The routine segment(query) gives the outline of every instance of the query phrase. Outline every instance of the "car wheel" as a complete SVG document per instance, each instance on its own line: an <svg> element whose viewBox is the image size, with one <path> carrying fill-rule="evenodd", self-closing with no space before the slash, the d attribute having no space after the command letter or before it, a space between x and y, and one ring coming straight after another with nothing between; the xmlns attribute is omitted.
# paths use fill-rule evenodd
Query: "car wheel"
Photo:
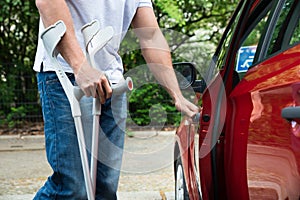
<svg viewBox="0 0 300 200"><path fill-rule="evenodd" d="M175 179L176 177L175 184L175 199L178 200L189 200L189 197L184 176L184 172L181 160L181 158L178 158L176 162L176 174Z"/></svg>

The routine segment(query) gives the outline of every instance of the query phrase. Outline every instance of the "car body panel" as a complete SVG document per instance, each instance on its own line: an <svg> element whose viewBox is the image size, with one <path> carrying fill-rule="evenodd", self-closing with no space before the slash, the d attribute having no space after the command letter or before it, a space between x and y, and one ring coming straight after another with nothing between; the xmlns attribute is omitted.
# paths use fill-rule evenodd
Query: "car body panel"
<svg viewBox="0 0 300 200"><path fill-rule="evenodd" d="M199 189L198 184L196 178L198 176L194 166L196 165L195 160L195 140L194 142L195 136L195 131L191 131L190 128L194 128L189 125L186 125L187 121L184 120L179 127L175 138L176 142L176 146L178 147L178 154L180 151L180 155L175 154L175 158L181 157L182 163L184 171L184 175L187 186L187 189L189 193L189 195L192 195L191 199L199 199Z"/></svg>
<svg viewBox="0 0 300 200"><path fill-rule="evenodd" d="M199 192L199 182L197 181L198 173L196 170L195 166L196 166L195 154L197 154L195 146L195 142L199 141L195 141L197 132L197 125L191 123L189 119L185 117L177 129L175 137L175 149L174 156L175 160L179 158L180 157L181 158L184 171L184 175L187 186L187 189L189 193L191 199L200 199ZM197 94L195 98L194 103L198 102L200 98L199 93Z"/></svg>
<svg viewBox="0 0 300 200"><path fill-rule="evenodd" d="M297 199L300 195L300 150L299 152L300 137L292 133L292 127L291 123L281 117L281 110L286 107L295 105L295 98L293 86L300 84L300 44L256 66L252 67L230 96L234 108L233 117L235 121L233 131L232 137L236 139L238 144L232 144L228 147L230 152L236 151L239 153L232 156L233 162L229 165L232 166L228 172L237 176L247 174L247 181L249 189L249 194L251 198L263 197L274 199ZM240 165L240 160L246 161L247 167L233 167ZM237 168L245 170L239 174ZM243 112L238 111L243 108ZM297 93L300 88L298 86Z"/></svg>

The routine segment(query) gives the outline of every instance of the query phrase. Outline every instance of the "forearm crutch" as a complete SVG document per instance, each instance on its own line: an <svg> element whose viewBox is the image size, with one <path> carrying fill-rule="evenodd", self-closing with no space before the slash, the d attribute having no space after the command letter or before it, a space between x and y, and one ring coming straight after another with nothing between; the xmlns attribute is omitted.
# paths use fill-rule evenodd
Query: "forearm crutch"
<svg viewBox="0 0 300 200"><path fill-rule="evenodd" d="M95 62L94 55L107 44L108 41L110 41L114 33L112 27L109 26L101 30L100 29L99 22L96 20L91 21L93 22L87 24L82 27L81 31L83 35L85 46L86 56L91 66L95 68L96 66ZM90 173L93 189L94 193L96 189L97 160L98 156L98 147L99 125L100 121L99 121L101 113L101 104L99 98L93 98L93 105L92 109L93 119L92 144L91 149L91 163L90 167L91 173Z"/></svg>
<svg viewBox="0 0 300 200"><path fill-rule="evenodd" d="M59 53L56 49L57 44L58 44L66 31L66 27L62 20L57 22L57 23L49 27L42 33L41 37L43 41L44 46L50 58L52 63L55 67L55 71L64 90L70 104L72 115L74 119L75 126L78 140L80 154L84 177L87 194L89 200L95 200L95 193L94 186L96 183L92 183L92 180L89 168L83 129L81 119L81 113L79 101L83 97L84 93L77 86L73 86L72 84L63 70L62 66L58 63L57 57ZM125 80L121 81L112 88L114 94L121 94L127 90L131 90L133 87L131 79L129 77ZM105 42L99 40L99 46L103 46L97 49L98 50L104 46L108 41L103 41ZM97 133L93 133L93 135L98 135L98 131ZM97 117L98 113L97 115L92 114L95 116L93 118ZM96 36L94 35L91 39L92 39ZM96 174L92 175L96 177Z"/></svg>
<svg viewBox="0 0 300 200"><path fill-rule="evenodd" d="M93 20L92 22L87 24L83 26L81 30L84 38L86 54L88 60L91 66L95 68L96 66L94 57L96 53L106 45L108 41L110 41L114 33L113 28L110 26L104 28L100 30L100 26L98 20ZM99 98L93 98L93 109L92 107L93 121L92 143L91 152L91 163L90 167L91 173L90 172L93 189L94 193L96 189L97 163L98 153L98 142L100 118L101 112L101 104ZM113 92L115 94L120 94L128 90L132 90L132 80L128 77L127 80L122 82L116 87L112 86Z"/></svg>

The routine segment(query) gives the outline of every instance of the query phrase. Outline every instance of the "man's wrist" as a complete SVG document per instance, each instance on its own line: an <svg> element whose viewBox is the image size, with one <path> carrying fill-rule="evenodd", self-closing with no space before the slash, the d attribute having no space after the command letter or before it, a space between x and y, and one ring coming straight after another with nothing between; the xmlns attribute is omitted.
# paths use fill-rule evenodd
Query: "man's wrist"
<svg viewBox="0 0 300 200"><path fill-rule="evenodd" d="M79 72L81 68L81 66L82 68L84 64L85 66L86 58L84 58L80 60L78 59L71 64L74 74L77 75Z"/></svg>

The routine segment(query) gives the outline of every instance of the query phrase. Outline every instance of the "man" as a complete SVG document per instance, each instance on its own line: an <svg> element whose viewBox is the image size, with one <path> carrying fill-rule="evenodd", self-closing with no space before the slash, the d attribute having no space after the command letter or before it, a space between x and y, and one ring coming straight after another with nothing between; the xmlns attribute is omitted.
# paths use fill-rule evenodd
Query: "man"
<svg viewBox="0 0 300 200"><path fill-rule="evenodd" d="M65 23L67 30L58 47L61 56L60 61L71 81L77 84L84 92L86 97L82 99L83 123L85 131L89 132L91 121L91 97L98 97L103 105L100 122L101 131L100 138L96 188L96 199L116 199L116 193L118 185L123 148L126 113L126 101L124 94L111 99L112 93L109 82L116 83L122 78L123 71L121 58L118 54L118 48L123 37L131 24L139 39L143 55L150 69L156 78L167 90L174 100L176 108L189 116L193 116L198 111L197 107L185 99L180 92L172 66L171 58L168 46L157 24L152 7L151 0L50 0L35 0L41 17L40 32L60 19ZM42 104L45 124L45 135L47 159L53 170L53 175L49 177L45 184L36 194L35 199L87 199L75 130L68 101L56 76L53 67L46 54L41 41L39 41L34 68L38 72L38 86ZM113 39L96 57L97 69L92 68L87 61L84 53L84 42L80 30L83 25L95 19L99 19L101 28L112 26L116 35L120 36Z"/></svg>

